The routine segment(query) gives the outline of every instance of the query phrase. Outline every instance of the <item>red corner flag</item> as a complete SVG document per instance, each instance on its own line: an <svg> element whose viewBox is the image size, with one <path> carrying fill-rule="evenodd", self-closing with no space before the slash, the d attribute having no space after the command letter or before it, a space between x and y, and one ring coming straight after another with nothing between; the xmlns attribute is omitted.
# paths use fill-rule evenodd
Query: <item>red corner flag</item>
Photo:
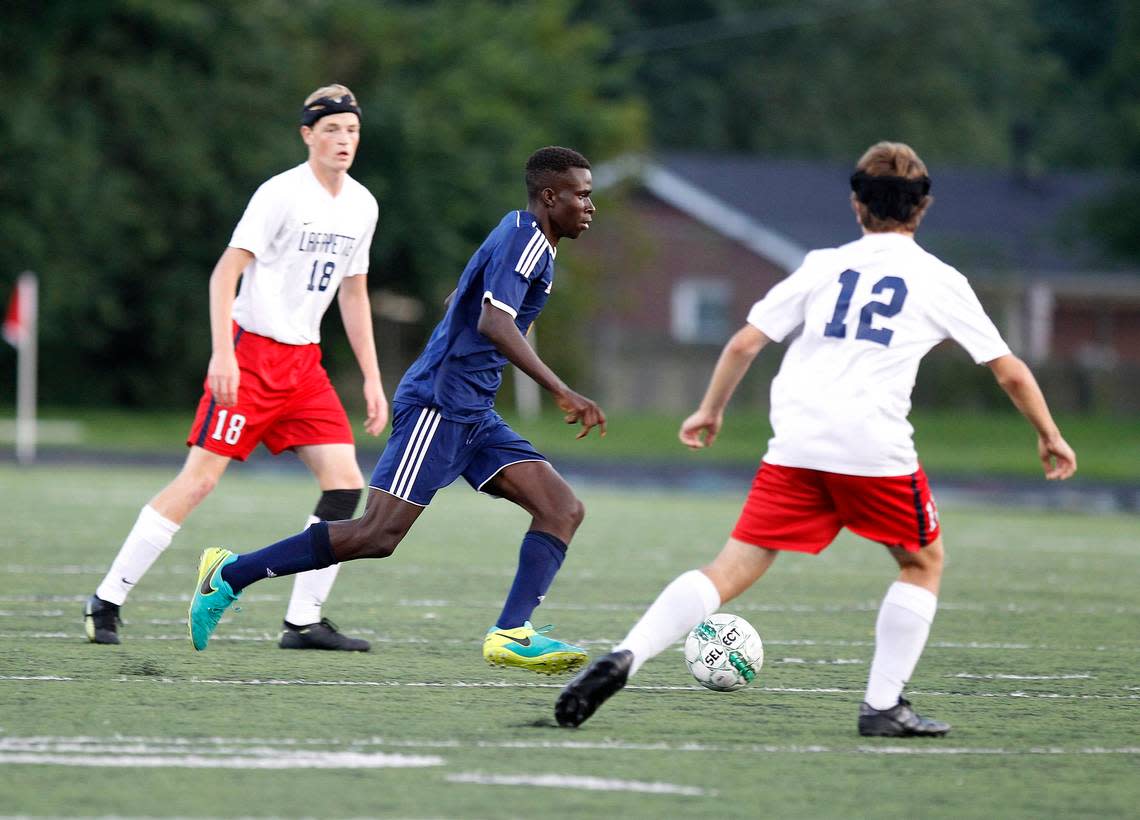
<svg viewBox="0 0 1140 820"><path fill-rule="evenodd" d="M3 338L10 344L19 349L26 338L26 309L21 310L21 295L22 289L18 282L13 289L3 323Z"/></svg>
<svg viewBox="0 0 1140 820"><path fill-rule="evenodd" d="M36 440L36 384L38 289L38 279L34 273L27 271L19 276L4 316L2 334L5 340L17 349L16 453L18 462L25 465L34 461Z"/></svg>

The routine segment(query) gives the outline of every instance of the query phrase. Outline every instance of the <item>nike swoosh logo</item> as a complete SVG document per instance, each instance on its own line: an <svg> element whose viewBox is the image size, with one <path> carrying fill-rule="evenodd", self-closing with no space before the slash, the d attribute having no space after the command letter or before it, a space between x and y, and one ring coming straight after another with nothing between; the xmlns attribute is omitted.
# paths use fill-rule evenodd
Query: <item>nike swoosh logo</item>
<svg viewBox="0 0 1140 820"><path fill-rule="evenodd" d="M501 632L496 632L495 634L501 637L503 637L524 647L529 647L531 644L531 640L529 637L519 638L514 637Z"/></svg>
<svg viewBox="0 0 1140 820"><path fill-rule="evenodd" d="M212 580L214 575L225 556L221 556L208 571L203 579L200 589L200 593L204 596L213 594L216 590L212 585Z"/></svg>
<svg viewBox="0 0 1140 820"><path fill-rule="evenodd" d="M126 577L121 577L121 579L122 583L126 585L131 586L135 585L136 582L129 581Z"/></svg>

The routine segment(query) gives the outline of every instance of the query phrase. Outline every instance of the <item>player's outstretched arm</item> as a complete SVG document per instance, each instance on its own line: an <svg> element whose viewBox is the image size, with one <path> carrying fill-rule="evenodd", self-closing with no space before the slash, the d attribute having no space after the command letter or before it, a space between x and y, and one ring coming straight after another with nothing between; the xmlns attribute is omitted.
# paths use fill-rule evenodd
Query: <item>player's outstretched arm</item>
<svg viewBox="0 0 1140 820"><path fill-rule="evenodd" d="M754 326L746 324L727 342L720 355L704 397L698 409L682 423L679 433L680 442L693 449L698 449L712 445L722 425L724 409L736 388L758 353L769 342L769 338Z"/></svg>
<svg viewBox="0 0 1140 820"><path fill-rule="evenodd" d="M987 363L999 385L1006 393L1015 406L1033 426L1038 435L1037 448L1046 478L1052 480L1067 479L1075 473L1077 466L1075 453L1062 436L1050 413L1045 398L1029 367L1016 356L1008 354Z"/></svg>
<svg viewBox="0 0 1140 820"><path fill-rule="evenodd" d="M565 412L565 419L568 424L581 424L581 429L575 438L584 438L594 426L598 427L602 437L606 432L606 419L603 411L594 401L572 390L545 364L523 336L508 313L496 307L489 301L484 301L478 324L478 331L490 340L508 360L554 396L559 408Z"/></svg>
<svg viewBox="0 0 1140 820"><path fill-rule="evenodd" d="M344 278L341 284L338 295L338 305L347 336L363 377L363 393L366 409L365 431L372 435L379 435L387 424L389 412L388 403L384 394L374 339L371 310L365 274Z"/></svg>
<svg viewBox="0 0 1140 820"><path fill-rule="evenodd" d="M212 353L207 372L207 384L219 406L227 407L236 403L240 378L240 373L234 349L232 317L237 285L245 269L255 257L249 250L230 246L223 253L216 264L209 281L209 308L211 329Z"/></svg>

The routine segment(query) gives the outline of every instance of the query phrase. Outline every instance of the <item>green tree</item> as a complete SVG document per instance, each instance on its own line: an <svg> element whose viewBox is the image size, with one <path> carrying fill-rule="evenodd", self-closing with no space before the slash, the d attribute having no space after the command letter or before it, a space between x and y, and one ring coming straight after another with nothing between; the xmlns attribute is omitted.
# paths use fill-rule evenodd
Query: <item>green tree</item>
<svg viewBox="0 0 1140 820"><path fill-rule="evenodd" d="M433 297L450 281L501 211L521 204L522 165L530 151L546 143L572 144L598 159L640 145L644 119L621 67L600 65L610 43L599 28L574 21L567 0L522 6L485 0L436 4L267 0L222 4L193 0L115 0L91 3L48 2L7 4L0 42L1 90L8 102L0 112L0 214L7 241L0 246L0 270L6 278L27 267L42 273L42 381L44 402L169 403L182 406L198 392L209 350L206 284L211 269L256 184L305 157L296 130L300 99L315 87L334 80L352 86L364 106L364 138L355 173L381 201L381 223L373 250L373 288L386 283Z"/></svg>
<svg viewBox="0 0 1140 820"><path fill-rule="evenodd" d="M7 275L28 267L41 273L42 395L47 402L78 400L138 403L188 395L192 370L200 380L208 354L205 298L206 278L257 178L295 154L281 102L296 96L297 78L279 69L293 60L286 38L264 37L264 18L282 4L269 2L223 5L122 0L104 3L34 3L8 7L3 32L3 96L12 102L0 114L0 138L6 148L0 169L0 212L9 240L0 247L0 267Z"/></svg>
<svg viewBox="0 0 1140 820"><path fill-rule="evenodd" d="M594 11L616 28L616 59L634 61L639 85L651 104L654 141L660 146L848 159L871 141L888 137L915 142L932 159L994 164L1009 161L1013 124L1034 118L1063 76L1060 61L1040 47L1042 34L1029 11L1028 0L993 0L984 4L926 0L856 0L790 4L781 0L703 0L687 3L640 3L633 12L598 6Z"/></svg>

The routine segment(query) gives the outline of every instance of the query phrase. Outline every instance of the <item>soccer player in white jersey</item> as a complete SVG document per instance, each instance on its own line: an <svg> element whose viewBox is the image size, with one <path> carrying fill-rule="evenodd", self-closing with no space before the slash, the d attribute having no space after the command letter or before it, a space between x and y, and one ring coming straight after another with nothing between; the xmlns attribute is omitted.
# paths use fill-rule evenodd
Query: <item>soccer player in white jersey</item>
<svg viewBox="0 0 1140 820"><path fill-rule="evenodd" d="M901 568L897 579L888 589L877 618L875 650L857 729L862 736L942 736L950 725L917 715L902 694L924 648L936 608L943 563L943 544L936 507L915 452L907 416L919 361L931 348L948 337L961 344L978 363L988 365L1002 389L1038 433L1037 450L1047 479L1067 479L1076 469L1075 455L1060 433L1031 371L1008 349L963 275L920 248L913 236L932 200L926 167L909 145L882 141L862 156L852 177L852 204L864 237L841 247L811 252L799 268L754 305L743 328L726 343L699 408L680 426L680 441L694 450L711 445L722 427L725 406L756 355L771 341L791 340L771 390L771 419L774 433L733 532L719 555L708 566L682 574L667 586L623 641L569 682L556 701L555 714L561 726L580 726L644 664L759 579L782 550L820 554L843 527L885 546Z"/></svg>
<svg viewBox="0 0 1140 820"><path fill-rule="evenodd" d="M370 245L379 215L376 199L348 173L360 140L360 110L350 90L339 84L314 90L302 106L300 135L308 150L307 161L266 181L254 194L212 274L209 289L212 352L201 400L187 442L190 449L181 473L145 505L102 582L85 606L86 637L93 643L119 644L120 607L190 514L210 494L232 459L244 460L261 442L274 454L293 449L316 478L322 493L309 523L353 518L364 484L347 415L321 363L319 322L336 294L347 336L362 374L366 410L365 431L376 436L386 427L388 414L374 342L367 279ZM296 577L279 644L282 648L368 651L369 642L343 635L321 612L339 568L335 565Z"/></svg>

